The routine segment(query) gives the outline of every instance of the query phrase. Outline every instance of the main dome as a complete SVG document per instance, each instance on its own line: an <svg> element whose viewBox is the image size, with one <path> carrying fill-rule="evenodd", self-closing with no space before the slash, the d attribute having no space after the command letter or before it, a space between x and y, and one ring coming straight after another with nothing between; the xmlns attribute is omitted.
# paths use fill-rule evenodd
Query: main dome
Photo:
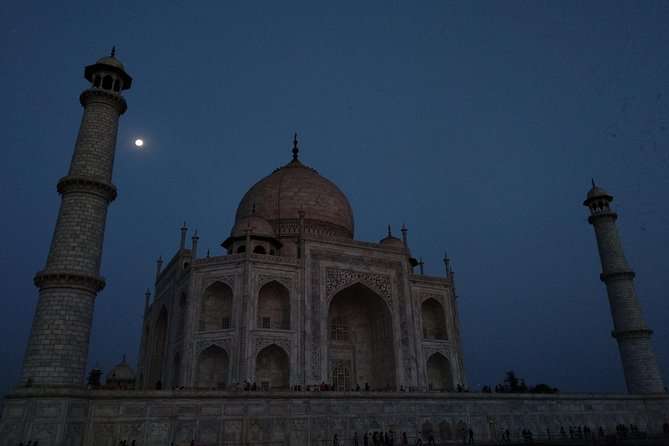
<svg viewBox="0 0 669 446"><path fill-rule="evenodd" d="M297 154L294 148L294 159L289 163L277 169L270 175L262 179L250 188L241 200L236 213L235 224L253 215L263 218L271 223L277 236L296 234L300 231L300 212L303 212L304 224L304 232L314 236L320 236L354 238L354 222L352 210L347 198L335 184L322 176L315 170L301 163L297 158Z"/></svg>

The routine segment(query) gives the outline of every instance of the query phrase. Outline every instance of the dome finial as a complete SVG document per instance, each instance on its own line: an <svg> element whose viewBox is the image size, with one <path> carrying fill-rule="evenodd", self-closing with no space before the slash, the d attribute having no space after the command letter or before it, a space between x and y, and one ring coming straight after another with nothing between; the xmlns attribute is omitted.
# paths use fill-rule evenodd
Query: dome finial
<svg viewBox="0 0 669 446"><path fill-rule="evenodd" d="M392 225L388 224L388 237L392 237L391 226Z"/></svg>
<svg viewBox="0 0 669 446"><path fill-rule="evenodd" d="M593 188L597 186L596 185L594 179L595 178L591 178L591 183Z"/></svg>
<svg viewBox="0 0 669 446"><path fill-rule="evenodd" d="M115 57L116 50L114 45L111 50L111 57Z"/></svg>
<svg viewBox="0 0 669 446"><path fill-rule="evenodd" d="M293 156L293 161L297 161L298 160L298 156L299 150L298 145L297 132L295 132L294 135L292 152Z"/></svg>

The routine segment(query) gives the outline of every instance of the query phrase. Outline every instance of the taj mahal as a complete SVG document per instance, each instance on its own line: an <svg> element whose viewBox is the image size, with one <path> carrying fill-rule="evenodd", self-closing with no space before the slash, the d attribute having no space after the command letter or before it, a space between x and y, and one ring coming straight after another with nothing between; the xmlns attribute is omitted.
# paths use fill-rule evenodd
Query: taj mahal
<svg viewBox="0 0 669 446"><path fill-rule="evenodd" d="M500 441L504 432L518 440L523 430L558 433L561 426L588 426L593 432L614 433L617 424L634 425L653 436L669 429L669 400L651 344L652 331L645 323L634 289L634 273L626 259L617 226L612 195L593 183L583 202L594 231L613 321L613 337L618 345L628 393L615 395L583 394L509 394L464 392L468 387L461 342L455 275L446 256L441 276L424 275L421 262L412 256L408 228L390 228L381 240L363 241L355 239L354 211L339 187L308 166L296 135L285 162L246 191L237 208L233 227L220 238L225 254L213 256L198 249L198 234L184 225L172 258L157 260L153 290L146 291L138 364L131 366L124 361L108 373L106 386L87 385L89 343L96 295L105 285L100 268L108 206L117 196L112 176L119 120L128 107L123 94L133 86L133 79L113 53L84 68L84 76L89 84L79 97L84 111L69 170L57 184L61 205L45 267L34 276L39 298L19 383L5 400L0 426L0 446L14 446L31 441L41 446L192 445L274 444L279 445L330 445L335 434L347 446L371 431L392 431L406 433L413 442L462 443L462 433L471 430L481 443Z"/></svg>
<svg viewBox="0 0 669 446"><path fill-rule="evenodd" d="M263 390L284 389L326 383L341 391L359 387L377 390L417 389L450 390L465 385L452 274L433 278L412 272L417 263L407 247L407 230L403 228L401 240L390 233L377 243L354 241L354 217L347 198L335 185L298 160L298 142L294 140L293 159L256 184L242 197L230 235L222 244L228 255L198 257L196 234L187 250L185 226L179 249L164 269L158 264L155 300L147 307L138 386L153 389L158 382L173 387L222 388L231 383L252 382Z"/></svg>

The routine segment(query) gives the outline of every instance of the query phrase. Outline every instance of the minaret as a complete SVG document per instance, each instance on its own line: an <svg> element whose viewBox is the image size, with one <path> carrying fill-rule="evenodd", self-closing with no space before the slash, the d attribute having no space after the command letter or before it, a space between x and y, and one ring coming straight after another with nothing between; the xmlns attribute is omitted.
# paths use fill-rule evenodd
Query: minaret
<svg viewBox="0 0 669 446"><path fill-rule="evenodd" d="M119 116L126 111L126 102L120 93L130 88L132 79L125 71L112 48L112 54L85 68L84 76L90 83L90 87L81 93L80 102L84 110L68 174L58 182L57 189L61 197L61 204L45 268L36 274L34 281L39 290L39 297L26 353L23 362L22 381L40 385L78 386L84 383L94 303L97 294L106 284L99 274L108 204L116 198L116 188L111 182Z"/></svg>
<svg viewBox="0 0 669 446"><path fill-rule="evenodd" d="M635 394L662 393L665 389L650 342L652 331L646 325L643 319L640 306L636 296L633 281L635 275L626 261L616 225L617 214L609 206L614 197L595 185L593 180L592 188L583 204L590 209L591 214L588 220L595 230L602 269L601 279L606 285L614 326L612 335L618 342L628 393Z"/></svg>

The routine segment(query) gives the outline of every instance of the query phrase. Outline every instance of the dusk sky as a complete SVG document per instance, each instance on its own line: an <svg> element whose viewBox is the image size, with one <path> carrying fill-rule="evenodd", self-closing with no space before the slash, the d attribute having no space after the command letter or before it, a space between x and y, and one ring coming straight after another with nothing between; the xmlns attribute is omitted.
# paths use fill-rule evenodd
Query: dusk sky
<svg viewBox="0 0 669 446"><path fill-rule="evenodd" d="M456 279L467 378L473 391L499 382L510 368L530 384L547 383L566 392L625 392L625 386L604 285L599 280L600 267L594 234L582 203L593 179L613 195L625 253L636 275L636 288L666 384L669 378L669 2L506 2L306 2L5 2L0 8L0 81L5 99L0 114L0 231L1 235L0 394L17 384L38 295L32 276L44 266L60 202L55 183L67 173L82 113L77 96L87 87L82 71L116 45L117 55L135 81L125 94L129 110L121 119L114 175L119 194L109 209L102 268L108 286L97 297L89 360L107 372L125 354L136 365L145 288L152 287L157 256L169 259L177 251L182 222L200 233L200 251L220 255L240 199L252 184L289 161L293 131L300 133L301 160L337 184L353 204L357 240L379 241L390 223L395 232L406 222L412 254L425 260L425 274L442 275L444 250L451 256ZM146 141L141 151L131 143L140 137Z"/></svg>

